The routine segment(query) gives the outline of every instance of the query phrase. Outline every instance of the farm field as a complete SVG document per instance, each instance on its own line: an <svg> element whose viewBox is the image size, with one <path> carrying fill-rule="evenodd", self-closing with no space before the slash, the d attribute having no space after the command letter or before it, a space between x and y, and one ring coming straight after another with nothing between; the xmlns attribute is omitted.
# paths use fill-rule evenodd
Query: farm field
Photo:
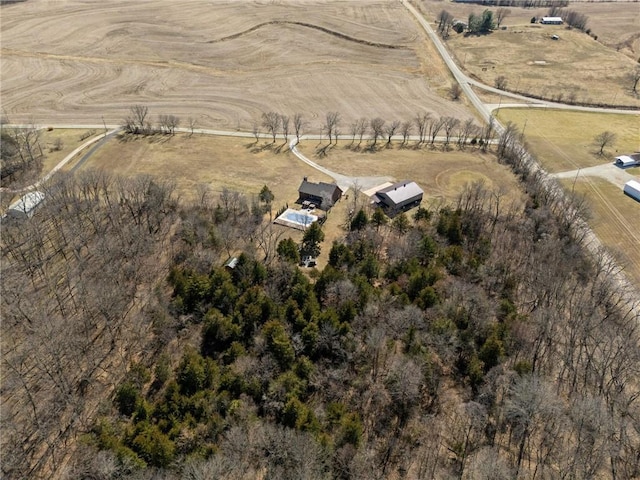
<svg viewBox="0 0 640 480"><path fill-rule="evenodd" d="M529 150L533 153L544 168L551 173L555 173L598 165L609 161L613 162L614 157L621 154L636 152L640 147L640 117L635 115L622 115L522 108L503 109L497 113L498 120L504 124L510 121L517 125L520 131L524 130ZM605 156L598 155L599 148L594 141L594 137L605 130L616 133L615 144L605 149Z"/></svg>
<svg viewBox="0 0 640 480"><path fill-rule="evenodd" d="M608 2L598 4L572 3L566 8L583 13L589 17L588 25L599 41L580 31L567 29L565 26L530 24L532 16L540 17L547 13L547 8L535 8L531 9L508 7L511 12L502 23L506 30L496 30L489 35L479 36L467 36L451 32L447 45L467 74L489 85L493 85L497 76L504 76L507 81L507 89L552 99L623 106L640 107L640 98L631 94L632 83L628 76L634 70L640 50L640 9L633 2ZM480 5L447 3L427 1L422 4L428 19L434 23L439 12L444 9L466 22L470 13L481 14L487 7ZM550 39L555 33L561 38L557 42Z"/></svg>
<svg viewBox="0 0 640 480"><path fill-rule="evenodd" d="M530 150L546 170L552 173L576 170L612 162L616 155L638 151L638 117L629 115L615 115L577 112L545 111L529 109L501 109L497 118L503 123L511 120L522 130L526 121L525 136ZM640 214L640 204L622 193L622 186L602 178L582 175L560 181L565 188L585 195L591 212L589 223L600 240L626 268L629 278L634 282L640 281L640 253L636 247L640 242L640 237L634 227ZM599 156L593 138L605 129L616 133L617 138L613 146L605 149L606 156ZM640 168L630 168L624 171L640 179Z"/></svg>
<svg viewBox="0 0 640 480"><path fill-rule="evenodd" d="M464 118L471 116L462 102L453 103L441 97L450 85L450 76L431 45L405 8L397 2L352 0L341 2L288 1L276 4L229 1L211 2L162 0L151 4L117 1L96 3L70 0L61 5L57 2L31 1L2 7L1 90L4 111L13 124L29 120L63 123L121 123L133 104L148 105L151 118L161 114L178 115L184 126L191 117L202 127L250 130L262 112L303 113L311 129L319 129L327 111L338 111L345 124L359 117L411 118L420 110Z"/></svg>
<svg viewBox="0 0 640 480"><path fill-rule="evenodd" d="M637 247L640 243L640 235L637 228L640 211L640 204L633 199L623 194L622 189L604 179L592 177L581 177L574 184L573 180L565 179L560 182L568 189L575 188L576 193L585 195L592 214L589 222L591 227L604 246L611 252L625 272L631 283L635 285L640 284L640 251Z"/></svg>

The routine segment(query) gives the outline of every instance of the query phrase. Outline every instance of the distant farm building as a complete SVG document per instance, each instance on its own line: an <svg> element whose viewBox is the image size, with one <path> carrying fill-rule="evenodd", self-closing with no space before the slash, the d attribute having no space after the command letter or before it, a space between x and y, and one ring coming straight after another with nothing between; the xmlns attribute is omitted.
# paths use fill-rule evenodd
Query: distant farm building
<svg viewBox="0 0 640 480"><path fill-rule="evenodd" d="M543 17L540 19L540 23L543 24L559 25L563 24L563 21L561 17Z"/></svg>
<svg viewBox="0 0 640 480"><path fill-rule="evenodd" d="M640 182L634 180L630 180L624 185L623 192L634 199L640 202Z"/></svg>
<svg viewBox="0 0 640 480"><path fill-rule="evenodd" d="M299 194L298 203L308 202L320 208L328 209L340 199L343 193L341 189L335 184L323 183L325 182L313 183L308 181L307 177L304 178L298 190Z"/></svg>
<svg viewBox="0 0 640 480"><path fill-rule="evenodd" d="M373 196L373 203L382 208L388 215L393 216L398 213L408 210L420 204L422 200L424 192L415 182L406 180L386 187L376 192Z"/></svg>
<svg viewBox="0 0 640 480"><path fill-rule="evenodd" d="M615 165L619 167L623 168L640 165L640 153L637 153L629 155L622 155L615 158Z"/></svg>
<svg viewBox="0 0 640 480"><path fill-rule="evenodd" d="M24 195L18 200L10 205L7 211L7 215L14 218L22 219L31 218L33 215L35 210L43 201L45 197L44 193L37 191L31 192Z"/></svg>

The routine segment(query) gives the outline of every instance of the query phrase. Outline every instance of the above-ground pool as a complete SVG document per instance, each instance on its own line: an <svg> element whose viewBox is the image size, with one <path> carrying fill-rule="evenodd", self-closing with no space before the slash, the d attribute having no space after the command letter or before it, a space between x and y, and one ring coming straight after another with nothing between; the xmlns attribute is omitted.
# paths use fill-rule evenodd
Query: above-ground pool
<svg viewBox="0 0 640 480"><path fill-rule="evenodd" d="M305 210L296 210L289 208L282 213L275 221L276 223L298 229L304 230L314 222L318 220L318 216L311 214Z"/></svg>

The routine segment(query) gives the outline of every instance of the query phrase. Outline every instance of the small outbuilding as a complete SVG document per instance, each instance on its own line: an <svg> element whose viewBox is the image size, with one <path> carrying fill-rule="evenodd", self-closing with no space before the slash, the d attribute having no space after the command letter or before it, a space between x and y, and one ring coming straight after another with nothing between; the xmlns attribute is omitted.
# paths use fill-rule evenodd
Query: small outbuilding
<svg viewBox="0 0 640 480"><path fill-rule="evenodd" d="M44 192L34 191L24 195L18 200L10 205L7 211L7 216L19 219L24 219L32 217L37 207L44 201L45 196Z"/></svg>
<svg viewBox="0 0 640 480"><path fill-rule="evenodd" d="M324 209L328 209L340 199L343 193L336 183L327 183L321 182L317 183L309 182L307 177L304 178L298 190L299 194L298 202L301 203L307 201L316 205Z"/></svg>
<svg viewBox="0 0 640 480"><path fill-rule="evenodd" d="M559 25L563 24L563 21L561 17L543 17L540 19L540 23L543 24Z"/></svg>
<svg viewBox="0 0 640 480"><path fill-rule="evenodd" d="M622 168L630 167L640 165L640 153L637 153L629 155L622 155L615 158L615 165Z"/></svg>
<svg viewBox="0 0 640 480"><path fill-rule="evenodd" d="M630 180L624 185L623 192L627 195L640 202L640 182L634 180Z"/></svg>
<svg viewBox="0 0 640 480"><path fill-rule="evenodd" d="M424 192L414 181L405 180L394 184L377 191L372 198L374 203L385 211L388 215L392 216L396 214L410 209L421 204Z"/></svg>

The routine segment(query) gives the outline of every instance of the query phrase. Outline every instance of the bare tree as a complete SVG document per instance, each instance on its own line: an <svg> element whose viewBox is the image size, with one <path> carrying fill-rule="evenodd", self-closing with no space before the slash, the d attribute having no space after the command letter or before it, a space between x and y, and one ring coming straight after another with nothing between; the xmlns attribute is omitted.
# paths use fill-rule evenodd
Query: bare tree
<svg viewBox="0 0 640 480"><path fill-rule="evenodd" d="M282 128L282 132L284 136L285 142L285 144L288 140L289 131L290 125L290 117L284 114L280 116L280 119Z"/></svg>
<svg viewBox="0 0 640 480"><path fill-rule="evenodd" d="M507 84L507 80L505 76L504 75L500 75L495 78L494 83L495 87L501 90L507 89L506 88Z"/></svg>
<svg viewBox="0 0 640 480"><path fill-rule="evenodd" d="M638 84L640 81L640 67L636 67L629 75L629 78L632 84L632 92L637 95L637 88Z"/></svg>
<svg viewBox="0 0 640 480"><path fill-rule="evenodd" d="M385 133L387 137L387 141L386 145L388 148L391 144L392 137L393 137L398 129L402 123L398 120L394 120L390 124L389 123L385 129Z"/></svg>
<svg viewBox="0 0 640 480"><path fill-rule="evenodd" d="M194 132L194 128L195 129L197 125L197 121L195 118L191 117L188 118L188 123L190 130L190 136L193 136Z"/></svg>
<svg viewBox="0 0 640 480"><path fill-rule="evenodd" d="M412 122L410 121L404 121L400 127L400 132L403 138L401 146L407 145L406 144L411 134L412 128Z"/></svg>
<svg viewBox="0 0 640 480"><path fill-rule="evenodd" d="M447 38L451 24L454 18L452 14L445 10L441 10L437 18L438 24L438 31L443 38Z"/></svg>
<svg viewBox="0 0 640 480"><path fill-rule="evenodd" d="M496 24L497 28L499 28L503 20L511 13L511 9L501 7L496 10L495 18L496 20Z"/></svg>
<svg viewBox="0 0 640 480"><path fill-rule="evenodd" d="M326 131L329 138L329 144L333 143L332 142L332 138L334 135L337 144L337 130L340 119L339 112L328 112L325 117L325 123L323 129Z"/></svg>
<svg viewBox="0 0 640 480"><path fill-rule="evenodd" d="M371 148L375 148L378 138L382 138L384 130L385 121L381 117L376 117L370 121L370 127L372 143Z"/></svg>
<svg viewBox="0 0 640 480"><path fill-rule="evenodd" d="M144 132L147 125L146 120L148 113L148 107L146 106L137 104L131 107L131 113L133 121L136 126L136 133Z"/></svg>
<svg viewBox="0 0 640 480"><path fill-rule="evenodd" d="M418 131L418 135L419 139L418 144L421 144L425 142L427 137L427 130L429 122L431 115L427 113L421 113L416 116L414 120L416 127Z"/></svg>
<svg viewBox="0 0 640 480"><path fill-rule="evenodd" d="M305 123L303 117L301 113L295 113L293 117L293 126L297 141L299 142L300 140L300 136Z"/></svg>
<svg viewBox="0 0 640 480"><path fill-rule="evenodd" d="M428 123L428 128L431 146L435 143L436 138L438 134L444 125L445 123L445 118L441 117L434 118Z"/></svg>
<svg viewBox="0 0 640 480"><path fill-rule="evenodd" d="M444 118L444 125L443 125L445 132L445 146L449 146L450 139L455 129L459 125L460 121L457 118L448 116Z"/></svg>
<svg viewBox="0 0 640 480"><path fill-rule="evenodd" d="M171 115L165 115L163 114L159 116L159 124L161 132L166 133L173 135L175 134L175 130L178 126L180 122L179 116Z"/></svg>
<svg viewBox="0 0 640 480"><path fill-rule="evenodd" d="M357 133L359 141L358 142L358 147L360 146L363 140L364 135L366 134L368 123L369 123L366 118L361 118L356 121L357 127Z"/></svg>
<svg viewBox="0 0 640 480"><path fill-rule="evenodd" d="M462 89L460 85L456 82L454 82L456 81L452 82L450 87L449 89L449 93L453 101L454 100L458 100L460 97L462 93Z"/></svg>
<svg viewBox="0 0 640 480"><path fill-rule="evenodd" d="M271 134L273 139L272 143L276 143L276 138L280 125L280 114L270 111L262 114L262 126Z"/></svg>
<svg viewBox="0 0 640 480"><path fill-rule="evenodd" d="M460 149L463 149L467 142L470 136L475 129L474 119L470 118L465 121L465 122L461 124L458 134L458 145Z"/></svg>
<svg viewBox="0 0 640 480"><path fill-rule="evenodd" d="M615 142L616 138L616 134L610 131L604 131L594 137L594 142L599 148L598 154L602 156L606 147L611 146Z"/></svg>

